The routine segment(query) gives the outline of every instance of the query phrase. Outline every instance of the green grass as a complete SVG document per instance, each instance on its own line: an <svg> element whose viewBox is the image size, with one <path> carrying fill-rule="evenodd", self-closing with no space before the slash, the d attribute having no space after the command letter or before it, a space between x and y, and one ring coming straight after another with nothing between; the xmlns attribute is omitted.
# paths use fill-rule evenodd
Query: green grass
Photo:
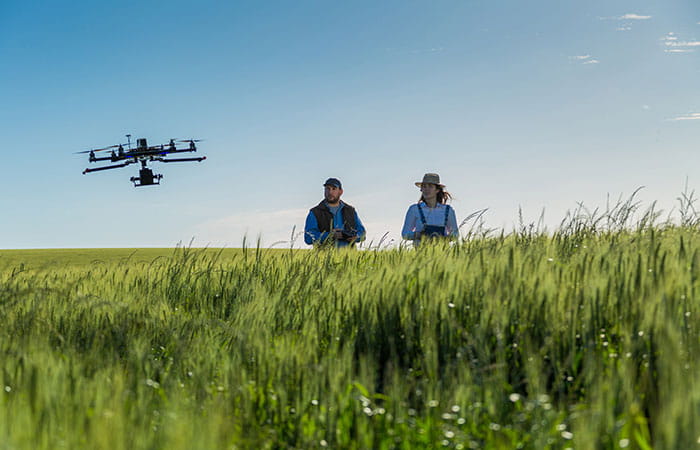
<svg viewBox="0 0 700 450"><path fill-rule="evenodd" d="M219 448L696 448L700 433L700 232L695 226L642 226L635 229L594 229L592 221L582 227L564 226L552 235L525 228L511 235L473 237L452 247L427 246L417 250L347 251L144 249L140 250L0 252L0 364L4 391L0 392L0 448L165 448L170 449Z"/></svg>
<svg viewBox="0 0 700 450"><path fill-rule="evenodd" d="M175 249L169 248L106 248L104 249L58 249L0 250L0 268L15 267L52 269L58 266L66 266L81 267L123 262L136 263L149 263L161 257L172 257ZM224 254L235 253L235 249L204 249L200 251L214 255L220 253Z"/></svg>

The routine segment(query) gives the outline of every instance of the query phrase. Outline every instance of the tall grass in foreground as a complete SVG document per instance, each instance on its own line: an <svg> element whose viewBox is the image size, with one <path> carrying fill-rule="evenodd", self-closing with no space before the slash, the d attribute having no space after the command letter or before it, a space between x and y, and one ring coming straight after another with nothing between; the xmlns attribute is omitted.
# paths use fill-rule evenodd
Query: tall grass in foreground
<svg viewBox="0 0 700 450"><path fill-rule="evenodd" d="M0 448L206 449L211 448L696 448L700 437L700 236L697 227L667 225L611 230L562 228L550 236L525 229L509 235L474 237L454 246L357 252L246 249L224 256L184 248L150 263L116 263L31 269L5 268L0 274L0 390Z"/></svg>

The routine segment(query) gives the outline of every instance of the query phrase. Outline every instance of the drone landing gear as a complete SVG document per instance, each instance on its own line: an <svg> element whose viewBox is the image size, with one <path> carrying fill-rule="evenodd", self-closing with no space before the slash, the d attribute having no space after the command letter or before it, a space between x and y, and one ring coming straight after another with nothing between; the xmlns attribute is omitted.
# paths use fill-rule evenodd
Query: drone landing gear
<svg viewBox="0 0 700 450"><path fill-rule="evenodd" d="M162 174L154 174L152 170L146 167L139 170L139 177L131 177L130 179L134 184L135 187L145 186L152 185L160 185L160 179L163 177Z"/></svg>

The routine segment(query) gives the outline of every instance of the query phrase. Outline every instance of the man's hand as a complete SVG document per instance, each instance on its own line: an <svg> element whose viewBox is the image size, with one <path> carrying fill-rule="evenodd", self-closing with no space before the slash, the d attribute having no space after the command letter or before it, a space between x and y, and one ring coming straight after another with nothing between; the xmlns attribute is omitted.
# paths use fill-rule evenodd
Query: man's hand
<svg viewBox="0 0 700 450"><path fill-rule="evenodd" d="M352 243L358 240L359 236L355 235L351 235L347 233L342 229L334 229L333 232L334 239L338 241L345 241L349 243Z"/></svg>

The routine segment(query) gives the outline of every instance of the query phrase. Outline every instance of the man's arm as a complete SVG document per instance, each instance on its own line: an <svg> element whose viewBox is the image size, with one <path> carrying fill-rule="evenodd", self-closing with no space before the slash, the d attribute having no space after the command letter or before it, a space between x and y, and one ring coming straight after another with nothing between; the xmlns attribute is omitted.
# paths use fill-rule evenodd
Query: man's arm
<svg viewBox="0 0 700 450"><path fill-rule="evenodd" d="M305 224L304 233L304 240L306 244L311 245L323 242L327 239L329 232L321 232L318 226L318 223L314 214L310 211L307 216Z"/></svg>
<svg viewBox="0 0 700 450"><path fill-rule="evenodd" d="M357 236L354 242L361 242L365 240L366 236L366 230L358 215L357 210L355 210L355 220L356 226Z"/></svg>

